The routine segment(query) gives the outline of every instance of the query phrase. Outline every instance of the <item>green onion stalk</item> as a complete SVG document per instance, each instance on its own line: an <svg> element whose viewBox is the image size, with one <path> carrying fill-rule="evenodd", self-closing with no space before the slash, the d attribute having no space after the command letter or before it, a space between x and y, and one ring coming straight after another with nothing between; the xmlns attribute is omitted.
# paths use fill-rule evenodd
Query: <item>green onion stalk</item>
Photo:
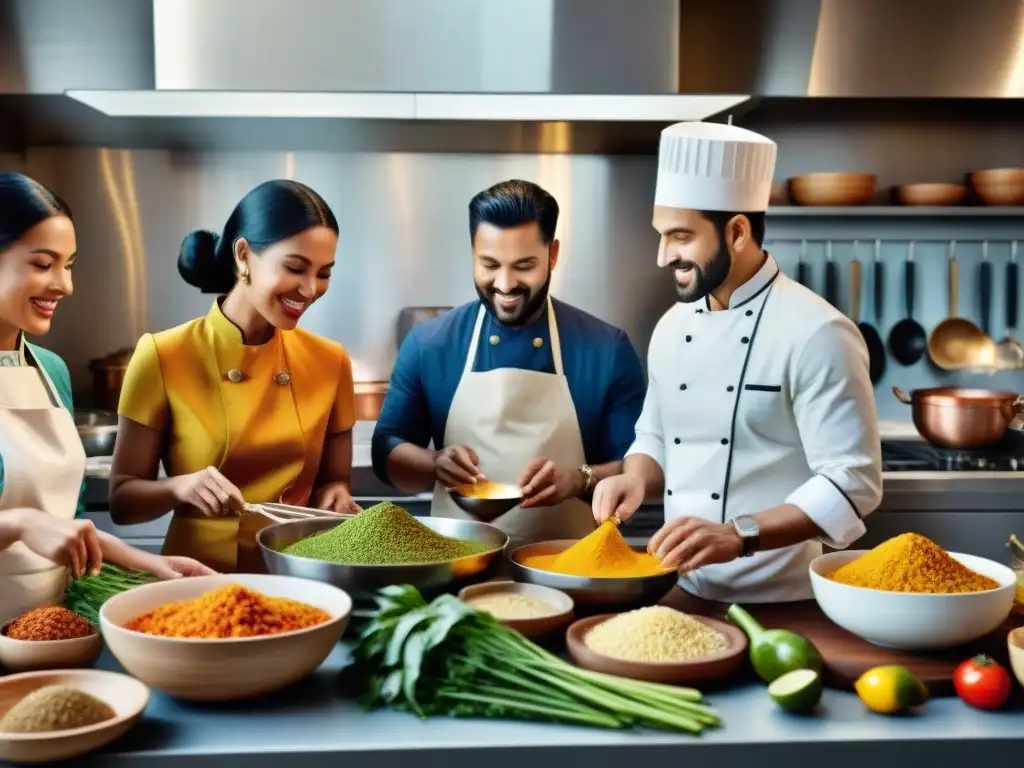
<svg viewBox="0 0 1024 768"><path fill-rule="evenodd" d="M99 626L99 609L111 597L136 587L157 581L157 577L146 572L126 570L105 562L101 567L100 573L96 575L85 575L71 582L66 591L64 605L69 609L89 621L95 626Z"/></svg>
<svg viewBox="0 0 1024 768"><path fill-rule="evenodd" d="M622 729L640 726L692 734L722 724L716 712L702 702L702 694L695 689L631 680L577 668L501 624L492 615L477 611L451 595L442 595L428 604L413 586L401 585L382 588L375 597L377 609L353 614L360 625L357 644L342 679L367 709L390 706L411 711L420 716L494 717L539 720L605 728Z"/></svg>

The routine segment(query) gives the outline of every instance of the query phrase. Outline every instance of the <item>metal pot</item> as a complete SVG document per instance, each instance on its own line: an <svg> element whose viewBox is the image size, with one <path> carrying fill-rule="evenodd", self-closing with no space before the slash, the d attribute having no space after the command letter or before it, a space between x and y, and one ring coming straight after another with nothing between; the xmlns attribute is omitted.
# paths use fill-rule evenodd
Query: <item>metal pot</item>
<svg viewBox="0 0 1024 768"><path fill-rule="evenodd" d="M362 421L376 421L378 417L388 390L389 382L355 382L356 419Z"/></svg>
<svg viewBox="0 0 1024 768"><path fill-rule="evenodd" d="M898 387L893 386L893 392L900 401L912 406L912 420L919 433L928 441L939 447L957 449L976 449L990 447L1001 442L1010 424L1024 409L1024 399L1012 392L952 387L947 387L913 390L909 397Z"/></svg>
<svg viewBox="0 0 1024 768"><path fill-rule="evenodd" d="M74 416L77 429L86 452L86 457L107 456L112 456L117 432L117 416L114 412L94 410L76 410Z"/></svg>
<svg viewBox="0 0 1024 768"><path fill-rule="evenodd" d="M90 361L89 369L93 377L93 395L96 406L107 411L117 411L120 394L128 364L134 350L125 348L101 358Z"/></svg>

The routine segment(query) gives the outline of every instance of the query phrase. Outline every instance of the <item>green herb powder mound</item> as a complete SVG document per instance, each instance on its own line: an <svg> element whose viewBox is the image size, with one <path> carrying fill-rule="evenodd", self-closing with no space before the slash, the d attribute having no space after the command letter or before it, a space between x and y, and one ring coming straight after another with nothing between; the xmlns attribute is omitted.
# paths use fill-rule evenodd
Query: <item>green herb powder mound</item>
<svg viewBox="0 0 1024 768"><path fill-rule="evenodd" d="M325 532L304 539L285 548L283 553L330 562L353 565L391 565L442 562L479 554L489 551L493 548L480 542L465 541L442 536L421 523L405 510L389 502L385 502L366 509L353 518Z"/></svg>

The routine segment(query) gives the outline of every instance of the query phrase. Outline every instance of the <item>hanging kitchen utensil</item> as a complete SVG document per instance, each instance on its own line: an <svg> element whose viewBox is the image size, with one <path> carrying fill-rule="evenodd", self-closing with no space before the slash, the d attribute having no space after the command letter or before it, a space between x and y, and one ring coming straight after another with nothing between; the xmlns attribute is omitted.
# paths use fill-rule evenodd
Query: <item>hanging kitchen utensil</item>
<svg viewBox="0 0 1024 768"><path fill-rule="evenodd" d="M807 253L807 239L801 240L800 249L796 271L797 281L804 286L809 286L809 266L806 261Z"/></svg>
<svg viewBox="0 0 1024 768"><path fill-rule="evenodd" d="M832 243L829 239L826 244L825 284L824 289L824 297L827 302L838 309L838 280L836 266L832 259Z"/></svg>
<svg viewBox="0 0 1024 768"><path fill-rule="evenodd" d="M1007 334L997 347L997 362L1000 367L1007 368L1024 368L1024 347L1015 338L1018 316L1018 297L1019 279L1018 266L1016 260L1018 243L1015 239L1010 246L1010 259L1006 266L1005 305Z"/></svg>
<svg viewBox="0 0 1024 768"><path fill-rule="evenodd" d="M876 238L874 247L873 282L873 298L875 318L875 323L878 328L882 328L882 320L884 308L884 265L881 259L881 241Z"/></svg>
<svg viewBox="0 0 1024 768"><path fill-rule="evenodd" d="M901 320L891 329L888 341L888 348L894 359L903 366L915 365L923 356L927 348L927 338L924 328L913 318L916 287L915 281L914 240L908 243L908 255L904 270L904 280L905 300L907 316ZM878 275L880 244L876 240L876 275ZM876 284L876 302L878 301L879 289Z"/></svg>
<svg viewBox="0 0 1024 768"><path fill-rule="evenodd" d="M870 377L873 384L878 383L884 374L886 352L884 343L875 327L867 322L860 322L861 294L862 289L861 270L861 264L857 256L860 244L855 241L853 258L850 263L850 283L851 319L857 324L869 352L869 365Z"/></svg>
<svg viewBox="0 0 1024 768"><path fill-rule="evenodd" d="M988 257L988 240L982 242L982 260L979 266L979 283L981 318L981 328L986 335L991 335L991 293L992 289L991 268Z"/></svg>
<svg viewBox="0 0 1024 768"><path fill-rule="evenodd" d="M995 363L995 343L974 323L958 315L959 276L958 265L955 256L955 241L951 241L949 250L950 316L938 324L932 331L928 339L928 352L933 362L939 367L945 370L992 368Z"/></svg>

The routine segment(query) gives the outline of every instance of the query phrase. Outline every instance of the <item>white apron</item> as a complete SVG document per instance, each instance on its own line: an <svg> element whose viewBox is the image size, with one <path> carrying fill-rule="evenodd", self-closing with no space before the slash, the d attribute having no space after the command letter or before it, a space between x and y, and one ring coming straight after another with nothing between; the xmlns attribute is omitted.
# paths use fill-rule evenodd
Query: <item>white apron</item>
<svg viewBox="0 0 1024 768"><path fill-rule="evenodd" d="M3 459L4 480L0 501L0 515L9 510L25 507L36 509L69 520L75 517L86 461L85 452L71 413L62 404L43 368L20 366L16 367L0 367L0 455ZM67 579L67 569L52 570L15 577L11 574L53 568L54 563L32 552L22 542L16 542L0 553L0 615L0 621L5 621L33 608L61 602Z"/></svg>
<svg viewBox="0 0 1024 768"><path fill-rule="evenodd" d="M473 449L479 457L481 471L490 481L517 484L528 463L537 457L545 457L560 467L575 470L586 461L575 409L563 370L560 342L552 303L549 297L547 312L555 374L509 368L477 373L473 369L486 309L481 305L470 343L463 373L453 398L446 424L443 447L462 445ZM517 546L553 539L578 539L592 532L596 526L590 505L575 497L555 506L522 509L518 506L491 522L510 537L509 552ZM436 484L431 511L432 516L466 519L475 519L457 507L442 485Z"/></svg>

